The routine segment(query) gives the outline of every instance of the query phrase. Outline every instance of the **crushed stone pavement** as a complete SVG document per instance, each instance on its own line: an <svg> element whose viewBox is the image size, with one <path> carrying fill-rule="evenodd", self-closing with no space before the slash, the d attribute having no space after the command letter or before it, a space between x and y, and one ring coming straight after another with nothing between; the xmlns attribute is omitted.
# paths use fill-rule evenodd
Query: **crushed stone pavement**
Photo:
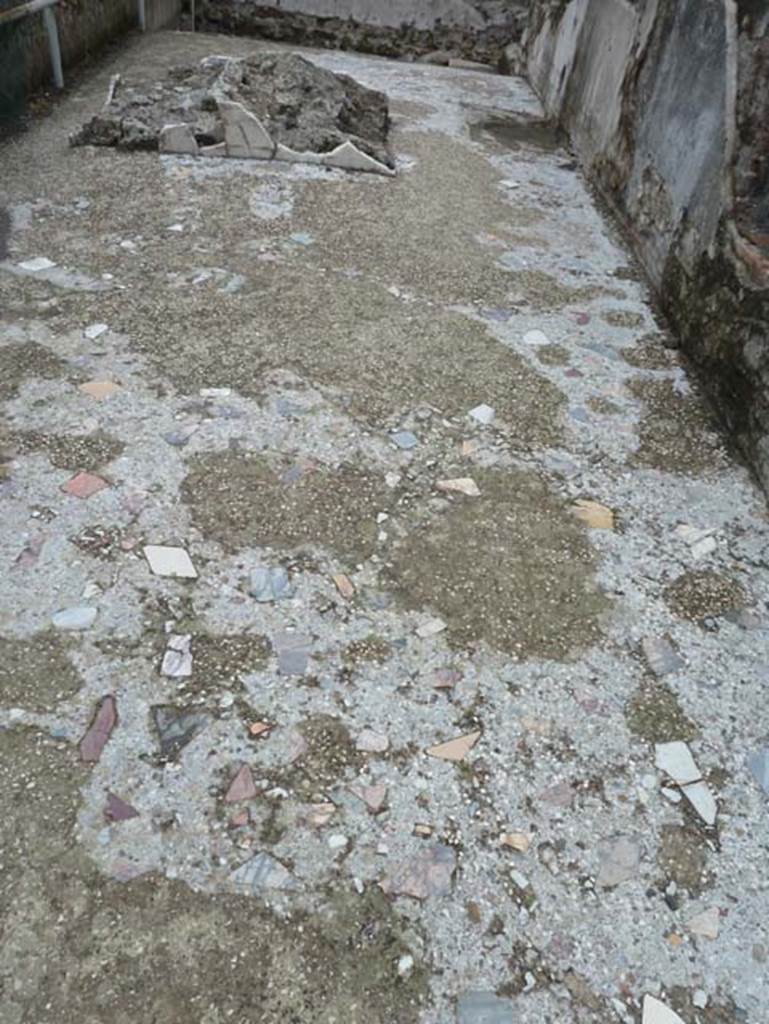
<svg viewBox="0 0 769 1024"><path fill-rule="evenodd" d="M598 213L569 155L528 124L542 112L525 82L498 76L324 51L311 58L389 94L398 176L392 180L315 167L67 149L66 139L119 73L157 71L213 53L248 53L254 41L160 32L128 44L93 71L45 117L0 149L0 202L12 215L8 259L1 263L0 662L0 986L6 1022L78 1022L196 1019L320 1022L639 1024L645 1000L654 1019L759 1024L769 1004L769 932L766 653L769 636L769 525L764 501L726 447L651 308L649 295L622 243ZM685 743L708 803L705 821L654 757ZM65 489L76 473L105 482L74 499ZM438 481L465 481L474 488L440 491ZM600 530L576 513L601 509Z"/></svg>

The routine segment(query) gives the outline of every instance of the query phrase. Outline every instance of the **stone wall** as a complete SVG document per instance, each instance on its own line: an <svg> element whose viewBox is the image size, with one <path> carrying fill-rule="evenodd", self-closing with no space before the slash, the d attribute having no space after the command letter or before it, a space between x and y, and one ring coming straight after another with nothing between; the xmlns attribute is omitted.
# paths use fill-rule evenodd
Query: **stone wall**
<svg viewBox="0 0 769 1024"><path fill-rule="evenodd" d="M357 50L390 56L419 55L438 50L448 50L456 55L496 65L504 58L505 47L520 36L525 24L529 0L273 0L272 4L251 0L199 0L200 24L212 30L245 34L296 44Z"/></svg>
<svg viewBox="0 0 769 1024"><path fill-rule="evenodd" d="M769 14L765 0L534 0L523 44L523 62L549 113L566 128L591 180L598 186L624 222L684 350L698 368L729 431L769 490Z"/></svg>

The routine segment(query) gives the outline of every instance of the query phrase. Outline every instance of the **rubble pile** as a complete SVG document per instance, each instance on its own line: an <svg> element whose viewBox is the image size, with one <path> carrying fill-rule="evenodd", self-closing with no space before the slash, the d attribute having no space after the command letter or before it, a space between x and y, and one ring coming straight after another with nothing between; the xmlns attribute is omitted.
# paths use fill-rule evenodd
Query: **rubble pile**
<svg viewBox="0 0 769 1024"><path fill-rule="evenodd" d="M363 87L351 77L323 69L296 54L266 53L240 58L213 55L203 59L198 66L172 67L165 81L149 85L127 85L113 78L104 108L69 138L72 145L108 146L126 150L147 150L198 156L285 160L393 175L395 164L386 144L389 126L388 100L383 93Z"/></svg>

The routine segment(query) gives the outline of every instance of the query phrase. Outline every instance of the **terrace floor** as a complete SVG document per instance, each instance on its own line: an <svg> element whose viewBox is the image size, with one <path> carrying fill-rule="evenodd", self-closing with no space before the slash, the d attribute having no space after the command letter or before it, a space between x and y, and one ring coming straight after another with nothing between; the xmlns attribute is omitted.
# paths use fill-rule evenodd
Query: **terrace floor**
<svg viewBox="0 0 769 1024"><path fill-rule="evenodd" d="M522 80L325 51L310 58L390 95L396 179L305 166L68 148L68 134L101 106L112 74L162 76L170 65L259 47L255 41L165 32L135 40L87 76L51 113L0 149L0 200L12 222L0 275L0 1018L3 1024L251 1024L595 1024L640 1022L643 996L655 996L688 1024L760 1024L769 1007L769 710L766 658L769 623L769 527L764 499L729 451L652 310L644 282L565 151L545 132L520 127L542 111ZM147 561L147 545L184 548L197 577L158 576Z"/></svg>

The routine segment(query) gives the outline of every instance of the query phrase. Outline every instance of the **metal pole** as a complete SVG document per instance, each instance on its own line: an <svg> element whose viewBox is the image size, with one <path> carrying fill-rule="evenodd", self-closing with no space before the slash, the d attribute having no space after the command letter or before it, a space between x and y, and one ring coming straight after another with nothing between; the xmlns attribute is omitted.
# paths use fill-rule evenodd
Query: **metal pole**
<svg viewBox="0 0 769 1024"><path fill-rule="evenodd" d="M193 33L195 32L196 10L196 0L190 0L191 14L191 29Z"/></svg>
<svg viewBox="0 0 769 1024"><path fill-rule="evenodd" d="M55 13L53 7L49 6L44 8L42 12L45 26L48 38L53 74L54 83L57 90L63 90L64 84L60 46Z"/></svg>
<svg viewBox="0 0 769 1024"><path fill-rule="evenodd" d="M145 0L138 0L138 16L139 26L142 32L146 32L146 19Z"/></svg>

